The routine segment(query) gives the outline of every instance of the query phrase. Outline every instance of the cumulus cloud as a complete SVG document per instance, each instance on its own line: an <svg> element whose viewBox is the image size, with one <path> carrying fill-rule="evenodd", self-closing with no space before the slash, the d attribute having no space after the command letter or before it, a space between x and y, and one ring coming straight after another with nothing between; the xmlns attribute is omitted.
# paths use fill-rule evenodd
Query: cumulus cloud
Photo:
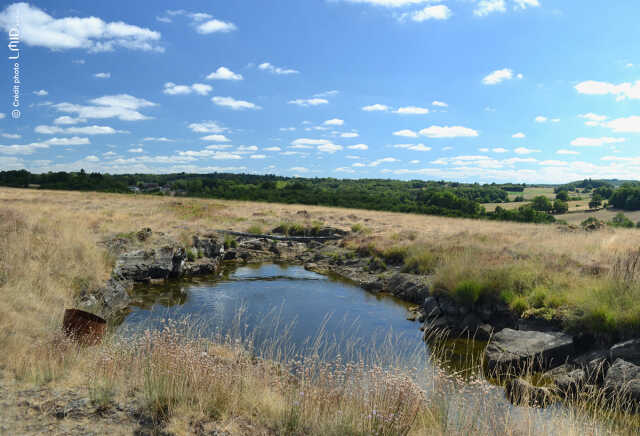
<svg viewBox="0 0 640 436"><path fill-rule="evenodd" d="M536 116L534 120L537 123L546 123L548 120L548 118L544 116Z"/></svg>
<svg viewBox="0 0 640 436"><path fill-rule="evenodd" d="M576 155L580 154L579 152L572 150L562 149L560 149L556 151L556 154L565 155Z"/></svg>
<svg viewBox="0 0 640 436"><path fill-rule="evenodd" d="M86 122L86 119L69 117L70 116L60 116L53 120L54 124L67 125L71 125Z"/></svg>
<svg viewBox="0 0 640 436"><path fill-rule="evenodd" d="M217 19L213 19L201 23L196 25L196 31L201 34L222 33L227 33L236 30L237 28L234 23L229 22L225 22Z"/></svg>
<svg viewBox="0 0 640 436"><path fill-rule="evenodd" d="M359 134L354 132L347 132L340 134L340 137L345 138L355 138L359 136Z"/></svg>
<svg viewBox="0 0 640 436"><path fill-rule="evenodd" d="M287 68L277 67L272 64L268 62L265 62L258 65L258 69L265 71L278 75L284 75L299 74L300 71L293 69Z"/></svg>
<svg viewBox="0 0 640 436"><path fill-rule="evenodd" d="M17 16L20 21L20 38L26 45L44 47L54 50L83 49L93 52L111 51L117 48L124 48L133 50L156 51L161 52L165 49L156 43L162 38L160 32L122 22L106 22L97 17L90 17L84 18L73 16L56 19L39 8L26 3L14 3L0 12L0 28L8 32L15 24Z"/></svg>
<svg viewBox="0 0 640 436"><path fill-rule="evenodd" d="M151 119L151 117L141 114L138 109L155 106L156 104L147 100L126 94L120 94L116 95L109 95L90 100L91 105L80 105L68 103L60 103L52 106L57 110L61 112L74 113L80 118L117 118L124 121L134 121Z"/></svg>
<svg viewBox="0 0 640 436"><path fill-rule="evenodd" d="M233 110L242 110L246 109L257 110L263 109L261 107L253 103L247 101L241 100L237 100L231 97L214 96L211 100L216 105L229 108Z"/></svg>
<svg viewBox="0 0 640 436"><path fill-rule="evenodd" d="M370 105L362 107L362 110L370 112L375 111L387 111L390 109L387 105L379 104L372 104L374 105Z"/></svg>
<svg viewBox="0 0 640 436"><path fill-rule="evenodd" d="M207 141L222 142L229 142L230 140L225 135L219 134L211 134L213 135L209 135L202 137L201 136L201 140Z"/></svg>
<svg viewBox="0 0 640 436"><path fill-rule="evenodd" d="M434 0L346 0L352 3L360 3L394 8L401 7L410 6L427 3L432 3Z"/></svg>
<svg viewBox="0 0 640 436"><path fill-rule="evenodd" d="M196 32L201 34L222 33L227 33L235 30L238 28L232 23L223 21L216 19L210 14L202 12L191 12L182 9L178 10L167 10L166 13L170 16L185 16L191 19L191 25L195 28ZM158 21L169 22L173 21L168 17L162 17L158 18Z"/></svg>
<svg viewBox="0 0 640 436"><path fill-rule="evenodd" d="M512 135L512 138L521 139L526 137L525 133L519 132Z"/></svg>
<svg viewBox="0 0 640 436"><path fill-rule="evenodd" d="M401 130L393 132L393 135L398 136L407 137L411 137L415 138L418 137L418 134L414 131L407 129L403 129L405 130Z"/></svg>
<svg viewBox="0 0 640 436"><path fill-rule="evenodd" d="M435 125L428 128L423 129L419 132L421 135L433 138L443 138L466 137L478 137L478 132L472 129L460 126L435 126Z"/></svg>
<svg viewBox="0 0 640 436"><path fill-rule="evenodd" d="M355 144L357 145L352 145L347 147L348 149L361 150L367 150L368 148L369 147L365 144Z"/></svg>
<svg viewBox="0 0 640 436"><path fill-rule="evenodd" d="M523 10L528 8L529 7L540 7L540 5L539 0L513 0L516 4L515 8L518 9Z"/></svg>
<svg viewBox="0 0 640 436"><path fill-rule="evenodd" d="M575 87L579 94L592 95L615 95L618 102L626 99L640 99L640 79L634 83L627 82L619 84L614 84L607 82L603 82L590 80L579 83Z"/></svg>
<svg viewBox="0 0 640 436"><path fill-rule="evenodd" d="M100 73L96 73L92 76L96 78L107 79L111 77L111 73L109 72L98 72Z"/></svg>
<svg viewBox="0 0 640 436"><path fill-rule="evenodd" d="M275 152L281 151L281 148L276 146L272 147L268 147L263 149L266 151L270 151Z"/></svg>
<svg viewBox="0 0 640 436"><path fill-rule="evenodd" d="M421 144L396 144L392 147L396 148L400 148L409 150L413 151L417 151L424 152L432 150L432 148L424 145L425 144L419 143Z"/></svg>
<svg viewBox="0 0 640 436"><path fill-rule="evenodd" d="M324 125L335 126L340 126L344 125L344 120L336 118L328 120L327 120L323 123Z"/></svg>
<svg viewBox="0 0 640 436"><path fill-rule="evenodd" d="M580 137L573 140L570 144L574 146L581 147L598 147L607 144L612 144L625 142L626 138L618 138L608 137L592 138Z"/></svg>
<svg viewBox="0 0 640 436"><path fill-rule="evenodd" d="M506 10L506 4L505 0L482 0L478 2L477 6L474 11L474 14L477 16L483 17L495 12L499 12L504 13Z"/></svg>
<svg viewBox="0 0 640 436"><path fill-rule="evenodd" d="M541 152L541 150L537 149L531 149L524 147L519 147L513 150L516 154L520 154L523 155Z"/></svg>
<svg viewBox="0 0 640 436"><path fill-rule="evenodd" d="M618 133L640 133L640 116L630 116L630 117L614 119L604 124L608 128L612 129L613 132Z"/></svg>
<svg viewBox="0 0 640 436"><path fill-rule="evenodd" d="M325 144L320 145L317 147L318 151L328 153L334 153L343 149L343 146L335 144L334 144L330 142Z"/></svg>
<svg viewBox="0 0 640 436"><path fill-rule="evenodd" d="M297 99L289 101L288 104L293 104L304 107L312 106L316 106L324 104L328 104L328 100L327 100L323 98L311 98L309 99Z"/></svg>
<svg viewBox="0 0 640 436"><path fill-rule="evenodd" d="M412 106L408 106L404 107L401 107L394 111L394 113L399 114L421 115L429 113L429 109L420 107Z"/></svg>
<svg viewBox="0 0 640 436"><path fill-rule="evenodd" d="M187 126L194 132L199 133L221 133L226 131L227 129L221 126L215 121L205 121L198 123L192 123Z"/></svg>
<svg viewBox="0 0 640 436"><path fill-rule="evenodd" d="M435 100L435 101L432 102L433 107L434 106L441 107L448 107L448 104L444 102Z"/></svg>
<svg viewBox="0 0 640 436"><path fill-rule="evenodd" d="M387 163L399 162L399 160L392 157L384 157L386 158L377 159L370 163L369 164L370 167L376 167L380 165L380 164Z"/></svg>
<svg viewBox="0 0 640 436"><path fill-rule="evenodd" d="M34 128L35 132L43 134L74 134L97 135L121 133L127 133L129 132L117 130L109 126L103 126L95 125L79 127L70 127L64 128L57 126L38 125Z"/></svg>
<svg viewBox="0 0 640 436"><path fill-rule="evenodd" d="M174 142L173 140L165 137L145 137L143 140L143 141L148 142Z"/></svg>
<svg viewBox="0 0 640 436"><path fill-rule="evenodd" d="M400 19L404 19L408 18L416 22L422 22L430 20L445 20L449 19L452 15L452 11L448 7L444 5L438 5L434 6L428 6L420 10L413 11L409 13L400 15Z"/></svg>
<svg viewBox="0 0 640 436"><path fill-rule="evenodd" d="M235 73L229 69L221 65L216 71L209 74L206 78L210 80L229 80L236 81L243 80L243 75Z"/></svg>
<svg viewBox="0 0 640 436"><path fill-rule="evenodd" d="M513 79L514 75L513 70L508 68L503 68L505 69L496 70L492 72L486 76L481 80L484 85L495 85L500 83L504 81ZM523 77L520 73L516 77L520 79Z"/></svg>
<svg viewBox="0 0 640 436"><path fill-rule="evenodd" d="M205 84L195 83L192 85L178 85L172 82L168 82L164 84L163 93L170 95L187 95L193 93L201 95L206 95L214 89L209 85Z"/></svg>
<svg viewBox="0 0 640 436"><path fill-rule="evenodd" d="M299 166L295 166L297 167L291 167L289 170L295 173L305 173L309 171L309 169Z"/></svg>
<svg viewBox="0 0 640 436"><path fill-rule="evenodd" d="M35 91L33 91L33 95L34 94L38 96L44 96L48 95L48 92L46 90L42 89L41 90Z"/></svg>

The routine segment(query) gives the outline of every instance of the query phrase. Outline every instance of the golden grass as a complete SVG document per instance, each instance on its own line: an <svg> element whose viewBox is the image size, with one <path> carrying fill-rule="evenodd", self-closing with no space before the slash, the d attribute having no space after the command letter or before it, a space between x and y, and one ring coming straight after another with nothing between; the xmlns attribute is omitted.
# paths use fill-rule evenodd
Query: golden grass
<svg viewBox="0 0 640 436"><path fill-rule="evenodd" d="M352 245L374 244L379 251L412 244L438 252L439 265L452 270L435 271L444 280L457 274L464 278L472 264L474 272L523 259L546 274L556 272L555 284L572 282L576 276L588 284L593 278L579 275L583 265L612 265L616 256L639 246L640 231L615 229L591 233L565 233L552 226L483 221L310 206L53 191L0 189L0 294L5 298L0 308L0 366L14 373L21 381L40 384L89 387L90 399L106 408L113 399L137 397L156 418L178 434L187 434L193 419L215 420L217 426L236 434L548 434L551 430L566 434L633 433L637 428L623 420L611 430L597 418L598 412L586 408L561 409L546 415L536 409L517 410L500 415L491 407L495 391L481 379L472 382L484 388L473 390L475 397L451 396L453 386L464 390L467 385L438 371L426 378L410 369L392 369L362 362L354 364L313 359L301 361L273 352L274 360L256 359L249 344L223 338L204 339L176 333L172 328L131 341L108 340L102 345L88 349L77 347L60 336L61 314L82 287L97 286L107 278L112 262L96 242L108 236L147 227L177 238L221 228L243 231L255 225L267 230L285 221L311 225L314 221L347 229L357 223L368 229L353 238ZM575 285L570 296L580 296Z"/></svg>

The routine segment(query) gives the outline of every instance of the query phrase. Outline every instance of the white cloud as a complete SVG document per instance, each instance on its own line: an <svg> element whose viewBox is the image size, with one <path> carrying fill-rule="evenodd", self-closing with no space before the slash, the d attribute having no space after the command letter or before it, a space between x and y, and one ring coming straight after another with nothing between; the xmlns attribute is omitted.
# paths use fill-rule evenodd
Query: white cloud
<svg viewBox="0 0 640 436"><path fill-rule="evenodd" d="M214 121L204 121L200 123L192 123L188 126L193 132L200 133L224 133L227 129L221 126Z"/></svg>
<svg viewBox="0 0 640 436"><path fill-rule="evenodd" d="M248 157L251 159L265 159L267 156L264 154L253 154Z"/></svg>
<svg viewBox="0 0 640 436"><path fill-rule="evenodd" d="M165 137L145 137L143 140L143 141L148 142L174 142L173 140Z"/></svg>
<svg viewBox="0 0 640 436"><path fill-rule="evenodd" d="M500 147L496 147L498 148L493 148L491 151L495 153L505 153L509 151L508 149Z"/></svg>
<svg viewBox="0 0 640 436"><path fill-rule="evenodd" d="M506 80L511 80L513 77L513 70L507 68L502 69L494 71L486 76L482 79L482 83L486 85L495 85L500 83Z"/></svg>
<svg viewBox="0 0 640 436"><path fill-rule="evenodd" d="M566 166L569 164L568 163L564 161L554 160L547 160L538 162L540 166Z"/></svg>
<svg viewBox="0 0 640 436"><path fill-rule="evenodd" d="M97 157L98 156L93 155L89 155L84 158L85 161L92 162L97 162L101 160Z"/></svg>
<svg viewBox="0 0 640 436"><path fill-rule="evenodd" d="M328 144L323 144L318 146L317 148L320 152L333 153L334 153L343 149L343 146L334 144L332 143L326 143Z"/></svg>
<svg viewBox="0 0 640 436"><path fill-rule="evenodd" d="M334 172L355 173L356 172L352 169L348 167L339 167L335 169Z"/></svg>
<svg viewBox="0 0 640 436"><path fill-rule="evenodd" d="M266 151L270 151L274 152L281 151L281 148L276 146L272 147L268 147L263 149Z"/></svg>
<svg viewBox="0 0 640 436"><path fill-rule="evenodd" d="M0 119L4 119L6 115L5 114L0 112Z"/></svg>
<svg viewBox="0 0 640 436"><path fill-rule="evenodd" d="M313 97L319 97L323 98L335 96L335 95L339 94L340 91L336 90L331 90L327 91L319 93L313 95Z"/></svg>
<svg viewBox="0 0 640 436"><path fill-rule="evenodd" d="M378 159L374 161L369 164L370 167L375 167L381 165L379 164L388 163L398 162L400 161L392 157L386 157L384 158Z"/></svg>
<svg viewBox="0 0 640 436"><path fill-rule="evenodd" d="M387 111L390 109L387 105L379 104L375 104L371 105L362 107L362 110L365 111L371 112L372 111Z"/></svg>
<svg viewBox="0 0 640 436"><path fill-rule="evenodd" d="M541 150L537 149L531 149L524 147L519 147L513 150L516 154L520 154L524 155L528 154L541 152Z"/></svg>
<svg viewBox="0 0 640 436"><path fill-rule="evenodd" d="M432 148L424 145L425 144L419 143L421 144L396 144L392 147L397 148L401 148L410 150L415 151L419 151L424 152L432 150Z"/></svg>
<svg viewBox="0 0 640 436"><path fill-rule="evenodd" d="M264 71L267 71L274 74L281 75L299 74L300 71L293 69L287 68L277 67L268 62L265 62L258 65L258 68Z"/></svg>
<svg viewBox="0 0 640 436"><path fill-rule="evenodd" d="M212 19L213 20L206 21L196 25L196 32L201 34L222 33L227 33L236 30L237 28L233 23L221 21L222 20Z"/></svg>
<svg viewBox="0 0 640 436"><path fill-rule="evenodd" d="M410 163L413 164L419 164L420 162L420 160L411 160Z"/></svg>
<svg viewBox="0 0 640 436"><path fill-rule="evenodd" d="M546 123L548 120L548 118L544 116L538 116L533 120L537 123Z"/></svg>
<svg viewBox="0 0 640 436"><path fill-rule="evenodd" d="M1 136L5 138L12 139L17 139L21 138L21 136L20 134L2 133Z"/></svg>
<svg viewBox="0 0 640 436"><path fill-rule="evenodd" d="M291 167L290 170L291 171L298 173L305 173L309 171L307 168L298 166L296 167Z"/></svg>
<svg viewBox="0 0 640 436"><path fill-rule="evenodd" d="M315 139L303 138L299 138L292 141L291 145L294 146L299 146L314 147L312 146L331 144L331 141L324 139Z"/></svg>
<svg viewBox="0 0 640 436"><path fill-rule="evenodd" d="M230 140L225 135L219 134L211 134L213 135L208 135L201 138L201 140L207 141L222 142L229 142Z"/></svg>
<svg viewBox="0 0 640 436"><path fill-rule="evenodd" d="M328 120L327 120L323 123L324 125L335 126L340 126L344 125L344 120L336 118Z"/></svg>
<svg viewBox="0 0 640 436"><path fill-rule="evenodd" d="M106 134L129 133L125 131L120 131L108 126L101 126L95 125L79 127L71 127L63 128L56 126L39 125L35 127L34 131L41 134L74 134L97 135Z"/></svg>
<svg viewBox="0 0 640 436"><path fill-rule="evenodd" d="M238 147L237 148L236 152L247 152L247 151L251 152L258 151L258 147L253 145L249 146L242 145Z"/></svg>
<svg viewBox="0 0 640 436"><path fill-rule="evenodd" d="M479 1L475 10L474 11L474 15L482 17L488 15L495 12L499 12L504 13L506 10L506 5L505 0L483 0Z"/></svg>
<svg viewBox="0 0 640 436"><path fill-rule="evenodd" d="M159 32L122 22L106 22L97 17L68 17L57 19L52 17L42 10L27 3L14 3L0 13L0 27L7 32L15 25L16 17L20 17L20 38L26 45L44 47L54 50L83 49L93 52L111 51L118 47L136 50L148 51L152 50L162 52L163 48L156 43L162 38Z"/></svg>
<svg viewBox="0 0 640 436"><path fill-rule="evenodd" d="M427 114L429 113L429 109L420 107L412 106L409 106L405 107L401 107L394 111L394 113L399 114L407 114L420 115Z"/></svg>
<svg viewBox="0 0 640 436"><path fill-rule="evenodd" d="M448 107L448 104L444 102L439 101L435 100L437 101L433 101L432 104L433 106L442 107Z"/></svg>
<svg viewBox="0 0 640 436"><path fill-rule="evenodd" d="M526 137L525 133L519 132L512 135L512 138L521 139Z"/></svg>
<svg viewBox="0 0 640 436"><path fill-rule="evenodd" d="M261 107L250 102L241 100L237 100L231 97L214 96L211 100L216 105L229 108L233 110L242 110L246 109L257 110L262 109Z"/></svg>
<svg viewBox="0 0 640 436"><path fill-rule="evenodd" d="M354 132L346 132L339 135L343 138L355 138L359 136L359 134Z"/></svg>
<svg viewBox="0 0 640 436"><path fill-rule="evenodd" d="M432 3L434 0L346 0L352 3L361 3L373 5L377 6L392 7L402 7L415 5L427 3Z"/></svg>
<svg viewBox="0 0 640 436"><path fill-rule="evenodd" d="M229 80L236 81L243 80L243 75L235 73L229 69L221 65L216 71L209 74L206 78L210 80Z"/></svg>
<svg viewBox="0 0 640 436"><path fill-rule="evenodd" d="M72 125L74 124L86 122L86 119L69 117L70 116L60 116L62 117L57 117L53 122L55 123L53 124L68 125Z"/></svg>
<svg viewBox="0 0 640 436"><path fill-rule="evenodd" d="M640 116L630 116L630 117L614 119L604 124L608 128L612 129L613 132L618 133L640 133Z"/></svg>
<svg viewBox="0 0 640 436"><path fill-rule="evenodd" d="M405 130L401 130L393 132L393 135L398 136L407 137L411 137L415 138L418 137L418 134L414 131L407 129L403 129Z"/></svg>
<svg viewBox="0 0 640 436"><path fill-rule="evenodd" d="M321 98L313 98L309 99L297 99L289 101L288 104L293 104L304 107L311 106L316 106L324 104L328 104L328 100Z"/></svg>
<svg viewBox="0 0 640 436"><path fill-rule="evenodd" d="M591 95L606 95L611 94L616 96L616 100L619 101L626 99L640 99L640 79L634 83L627 82L619 84L614 84L606 82L594 81L591 80L582 82L575 86L575 88L580 94Z"/></svg>
<svg viewBox="0 0 640 436"><path fill-rule="evenodd" d="M433 138L443 138L466 137L478 137L478 132L472 129L460 126L435 126L435 125L428 128L423 129L419 132L421 135Z"/></svg>
<svg viewBox="0 0 640 436"><path fill-rule="evenodd" d="M414 11L406 15L404 14L400 16L403 18L410 17L411 20L417 22L423 22L429 20L445 20L449 19L452 15L452 11L448 7L444 5L437 5L435 6L428 6L420 10Z"/></svg>
<svg viewBox="0 0 640 436"><path fill-rule="evenodd" d="M572 150L562 149L560 149L556 151L556 154L565 155L576 155L580 154L579 152Z"/></svg>
<svg viewBox="0 0 640 436"><path fill-rule="evenodd" d="M151 118L142 114L138 110L145 107L157 106L156 104L149 101L126 94L121 94L117 95L109 95L90 100L93 106L83 105L79 105L68 103L60 103L52 106L61 112L74 113L81 118L117 118L124 121L134 121L150 119Z"/></svg>
<svg viewBox="0 0 640 436"><path fill-rule="evenodd" d="M574 146L581 147L598 147L603 145L608 144L620 143L625 142L625 138L602 137L598 138L592 138L580 137L573 140L570 144Z"/></svg>
<svg viewBox="0 0 640 436"><path fill-rule="evenodd" d="M540 7L540 5L539 0L513 0L516 4L516 9L519 9L523 10L529 7Z"/></svg>
<svg viewBox="0 0 640 436"><path fill-rule="evenodd" d="M48 92L46 90L42 89L41 90L35 91L33 91L33 95L34 94L38 96L44 96L48 95Z"/></svg>
<svg viewBox="0 0 640 436"><path fill-rule="evenodd" d="M355 144L357 145L352 145L347 147L348 149L361 150L367 150L368 148L369 147L365 144Z"/></svg>
<svg viewBox="0 0 640 436"><path fill-rule="evenodd" d="M200 95L206 95L214 89L210 85L195 83L192 85L178 85L172 82L168 82L164 84L163 93L170 95L186 95L190 94L194 92Z"/></svg>
<svg viewBox="0 0 640 436"><path fill-rule="evenodd" d="M359 168L367 166L363 163L357 162L352 164L352 167L356 167Z"/></svg>
<svg viewBox="0 0 640 436"><path fill-rule="evenodd" d="M101 73L96 73L92 76L96 78L107 79L111 77L111 73L109 72L99 72Z"/></svg>

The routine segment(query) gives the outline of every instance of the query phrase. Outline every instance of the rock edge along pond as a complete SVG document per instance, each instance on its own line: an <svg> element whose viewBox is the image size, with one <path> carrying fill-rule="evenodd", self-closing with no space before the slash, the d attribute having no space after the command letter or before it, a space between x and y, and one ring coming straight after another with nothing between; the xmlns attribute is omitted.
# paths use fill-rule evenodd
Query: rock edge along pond
<svg viewBox="0 0 640 436"><path fill-rule="evenodd" d="M484 352L484 369L488 376L507 381L507 392L514 401L543 404L587 390L597 390L630 400L636 409L640 404L640 339L634 338L615 344L599 343L589 336L573 335L563 330L559 321L540 318L521 318L504 303L486 302L476 305L461 304L450 297L433 289L430 277L402 272L401 266L393 266L383 271L377 270L371 257L361 257L345 248L342 239L348 232L325 227L317 237L294 237L240 233L224 236L218 232L194 236L187 245L146 228L137 232L103 241L107 249L116 259L112 276L102 288L79 294L76 306L110 320L118 319L130 304L129 292L135 283L149 283L192 276L217 274L225 263L260 263L276 261L303 265L308 270L323 274L335 274L354 283L372 293L384 292L415 305L415 319L422 323L425 340L434 337L434 332L445 332L450 336L490 341ZM532 372L543 373L543 378L551 381L548 387L535 387L518 376Z"/></svg>

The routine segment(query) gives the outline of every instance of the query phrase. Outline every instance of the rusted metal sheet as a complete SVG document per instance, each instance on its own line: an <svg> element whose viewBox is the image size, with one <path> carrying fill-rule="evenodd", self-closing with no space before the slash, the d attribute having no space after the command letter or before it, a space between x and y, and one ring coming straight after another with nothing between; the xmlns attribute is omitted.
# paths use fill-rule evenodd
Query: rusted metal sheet
<svg viewBox="0 0 640 436"><path fill-rule="evenodd" d="M63 330L65 334L82 344L87 345L94 345L100 342L106 331L107 323L103 318L88 312L77 309L66 309L64 314L63 325Z"/></svg>

